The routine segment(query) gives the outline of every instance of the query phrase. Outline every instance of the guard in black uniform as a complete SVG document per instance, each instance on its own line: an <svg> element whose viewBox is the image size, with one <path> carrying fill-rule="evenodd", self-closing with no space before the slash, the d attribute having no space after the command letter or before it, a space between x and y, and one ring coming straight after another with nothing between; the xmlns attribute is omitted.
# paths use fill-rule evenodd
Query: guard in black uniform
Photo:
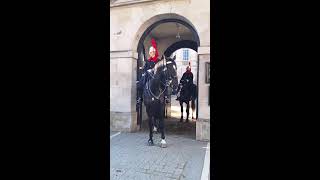
<svg viewBox="0 0 320 180"><path fill-rule="evenodd" d="M157 62L160 61L157 49L156 43L154 39L152 39L151 42L152 46L150 47L149 52L150 57L146 62L143 68L143 73L141 78L140 81L137 82L138 91L137 102L137 107L142 101L143 90L146 83L151 74L153 73L152 70ZM168 91L166 90L165 95L165 99L167 103L168 101Z"/></svg>
<svg viewBox="0 0 320 180"><path fill-rule="evenodd" d="M189 61L189 66L187 66L186 71L183 75L180 81L179 88L178 87L178 92L180 92L180 90L183 84L183 86L189 86L193 84L193 73L191 72L191 68L190 63ZM179 100L180 94L181 93L178 93L176 101L177 100Z"/></svg>

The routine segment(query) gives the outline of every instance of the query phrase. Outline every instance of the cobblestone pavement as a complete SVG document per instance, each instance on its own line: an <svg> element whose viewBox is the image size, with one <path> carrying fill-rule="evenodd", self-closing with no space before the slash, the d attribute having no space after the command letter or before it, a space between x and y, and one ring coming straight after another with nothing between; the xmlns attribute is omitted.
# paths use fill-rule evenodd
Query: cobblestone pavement
<svg viewBox="0 0 320 180"><path fill-rule="evenodd" d="M177 135L166 135L167 148L159 148L160 134L154 134L154 138L155 146L147 146L148 133L144 132L139 132L137 133L122 133L113 137L111 140L110 159L110 178L113 180L145 180L149 179L156 180L168 180L177 179L200 180L203 166L207 142L203 142Z"/></svg>

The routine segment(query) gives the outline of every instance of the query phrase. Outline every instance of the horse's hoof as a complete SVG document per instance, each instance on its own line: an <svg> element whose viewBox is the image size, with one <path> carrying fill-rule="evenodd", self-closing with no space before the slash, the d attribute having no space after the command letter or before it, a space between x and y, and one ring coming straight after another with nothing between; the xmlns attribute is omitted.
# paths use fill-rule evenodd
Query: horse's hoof
<svg viewBox="0 0 320 180"><path fill-rule="evenodd" d="M148 144L149 146L153 146L154 144L152 140L148 140Z"/></svg>
<svg viewBox="0 0 320 180"><path fill-rule="evenodd" d="M160 147L162 148L166 148L167 146L166 142L163 138L160 143Z"/></svg>

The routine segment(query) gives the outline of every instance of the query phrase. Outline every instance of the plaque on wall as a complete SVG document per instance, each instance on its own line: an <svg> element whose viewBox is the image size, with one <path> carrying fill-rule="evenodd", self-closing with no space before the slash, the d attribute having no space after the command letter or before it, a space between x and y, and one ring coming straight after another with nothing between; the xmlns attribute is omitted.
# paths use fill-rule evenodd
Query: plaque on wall
<svg viewBox="0 0 320 180"><path fill-rule="evenodd" d="M206 62L205 67L205 71L206 73L205 80L208 85L210 82L210 62Z"/></svg>

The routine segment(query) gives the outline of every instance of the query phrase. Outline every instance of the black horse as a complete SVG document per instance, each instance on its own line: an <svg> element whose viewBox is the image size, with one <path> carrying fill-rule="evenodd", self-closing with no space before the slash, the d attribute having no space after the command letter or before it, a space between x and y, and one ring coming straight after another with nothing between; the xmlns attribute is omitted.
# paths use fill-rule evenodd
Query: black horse
<svg viewBox="0 0 320 180"><path fill-rule="evenodd" d="M154 68L147 71L149 73L147 81L144 87L143 94L144 104L145 104L149 122L149 136L148 145L154 145L153 140L153 130L155 127L159 127L161 134L161 147L166 147L166 144L164 132L164 113L165 103L164 94L168 87L171 87L174 95L177 90L178 86L177 71L175 60L175 56L173 59L164 57L154 66ZM158 124L157 122L158 119Z"/></svg>
<svg viewBox="0 0 320 180"><path fill-rule="evenodd" d="M179 86L178 93L180 90L180 95L178 99L180 104L181 110L181 117L180 122L183 122L183 103L186 103L187 107L186 108L187 117L186 118L186 122L189 122L189 114L190 102L191 100L192 114L192 119L194 119L193 114L193 113L195 110L195 101L197 97L197 87L195 84L186 82L187 81L183 81Z"/></svg>

